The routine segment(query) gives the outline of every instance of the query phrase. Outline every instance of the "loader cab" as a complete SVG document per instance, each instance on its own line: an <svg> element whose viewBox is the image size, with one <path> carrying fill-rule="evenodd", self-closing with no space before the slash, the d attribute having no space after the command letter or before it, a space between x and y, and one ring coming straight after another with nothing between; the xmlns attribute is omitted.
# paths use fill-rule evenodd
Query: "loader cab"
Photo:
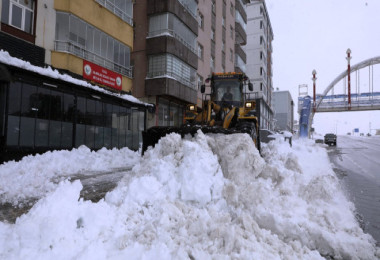
<svg viewBox="0 0 380 260"><path fill-rule="evenodd" d="M215 80L212 89L212 99L216 104L223 105L238 107L242 106L243 102L243 97L241 87L242 89L241 84L239 81L235 80Z"/></svg>

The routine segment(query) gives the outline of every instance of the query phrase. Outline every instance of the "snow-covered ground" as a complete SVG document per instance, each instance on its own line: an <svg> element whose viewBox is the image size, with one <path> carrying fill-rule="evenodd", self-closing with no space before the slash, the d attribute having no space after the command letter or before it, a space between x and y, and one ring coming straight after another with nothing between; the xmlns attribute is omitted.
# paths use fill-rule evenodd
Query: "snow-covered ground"
<svg viewBox="0 0 380 260"><path fill-rule="evenodd" d="M326 257L334 259L379 259L380 251L372 237L362 231L354 216L354 205L345 198L338 179L333 172L325 148L308 140L294 140L292 148L282 140L276 140L263 147L262 158L246 134L206 136L199 132L194 138L185 140L175 133L161 139L154 149L149 149L142 158L135 152L127 150L103 150L92 152L84 147L71 151L53 152L38 156L30 156L17 163L11 162L0 165L0 198L2 203L9 202L16 204L30 197L41 198L28 213L18 218L15 224L0 222L0 259L322 259ZM128 167L132 165L132 169L104 199L96 203L78 198L83 185L78 180L71 182L67 179L70 174L121 167Z"/></svg>

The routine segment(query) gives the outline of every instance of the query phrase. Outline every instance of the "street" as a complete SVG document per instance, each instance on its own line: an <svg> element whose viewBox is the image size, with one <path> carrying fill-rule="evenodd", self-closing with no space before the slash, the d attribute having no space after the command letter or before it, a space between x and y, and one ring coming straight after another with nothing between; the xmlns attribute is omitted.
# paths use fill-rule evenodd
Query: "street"
<svg viewBox="0 0 380 260"><path fill-rule="evenodd" d="M96 202L103 198L107 192L111 190L116 187L117 183L132 169L130 168L116 168L109 171L105 171L95 172L97 171L88 172L70 176L70 181L81 180L83 188L79 196L85 200L90 200ZM28 212L33 205L39 200L31 198L23 202L16 207L9 203L0 204L0 221L4 221L10 223L14 223L19 216ZM60 182L57 179L56 182Z"/></svg>
<svg viewBox="0 0 380 260"><path fill-rule="evenodd" d="M380 243L380 163L379 159L380 151L380 138L376 137L365 137L343 136L338 136L336 147L332 146L328 147L328 153L331 161L334 165L334 170L338 176L342 179L350 200L354 202L358 214L357 216L365 232L369 233L376 239L378 244Z"/></svg>

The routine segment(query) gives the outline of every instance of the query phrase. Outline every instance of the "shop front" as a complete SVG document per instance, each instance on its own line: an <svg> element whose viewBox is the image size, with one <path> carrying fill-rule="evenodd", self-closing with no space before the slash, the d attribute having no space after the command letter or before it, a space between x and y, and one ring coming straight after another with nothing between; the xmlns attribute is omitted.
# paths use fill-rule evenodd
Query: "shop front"
<svg viewBox="0 0 380 260"><path fill-rule="evenodd" d="M95 88L86 87L85 84L77 84L54 77L41 74L42 69L36 72L11 65L0 63L1 70L0 85L0 146L1 151L0 162L20 158L28 154L41 153L52 150L71 149L84 145L93 150L97 150L103 147L108 149L128 147L133 150L138 150L142 140L141 133L145 128L146 109L149 105L142 103L134 102L119 95Z"/></svg>

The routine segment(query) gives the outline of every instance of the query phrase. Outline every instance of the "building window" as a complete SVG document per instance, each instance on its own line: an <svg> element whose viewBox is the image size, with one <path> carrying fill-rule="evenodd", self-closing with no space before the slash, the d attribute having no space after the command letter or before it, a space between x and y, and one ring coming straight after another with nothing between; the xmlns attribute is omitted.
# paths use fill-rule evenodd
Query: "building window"
<svg viewBox="0 0 380 260"><path fill-rule="evenodd" d="M73 15L67 13L57 12L56 25L55 50L70 53L109 69L117 72L128 77L132 77L132 71L130 65L130 47L120 42L101 31L95 28Z"/></svg>
<svg viewBox="0 0 380 260"><path fill-rule="evenodd" d="M210 61L210 65L211 71L215 71L215 61L214 57L211 57Z"/></svg>
<svg viewBox="0 0 380 260"><path fill-rule="evenodd" d="M175 15L171 13L163 13L165 14L156 15L149 17L149 30L148 37L158 37L164 34L168 34L182 42L187 47L194 53L196 53L196 42L197 36L179 19Z"/></svg>
<svg viewBox="0 0 380 260"><path fill-rule="evenodd" d="M212 0L212 6L211 4L212 13L215 14L216 14L216 5L215 0Z"/></svg>
<svg viewBox="0 0 380 260"><path fill-rule="evenodd" d="M261 50L260 55L260 60L264 59L263 58L263 52Z"/></svg>
<svg viewBox="0 0 380 260"><path fill-rule="evenodd" d="M231 1L230 6L230 12L233 17L234 13L235 9L233 4Z"/></svg>
<svg viewBox="0 0 380 260"><path fill-rule="evenodd" d="M233 51L234 50L230 49L230 60L232 63L234 56L233 55Z"/></svg>
<svg viewBox="0 0 380 260"><path fill-rule="evenodd" d="M173 55L171 54L167 54L163 55L159 55L149 56L148 63L148 70L147 77L150 78L161 77L165 77L169 76L175 79L185 85L196 89L196 70Z"/></svg>
<svg viewBox="0 0 380 260"><path fill-rule="evenodd" d="M260 21L260 29L263 29L263 21Z"/></svg>
<svg viewBox="0 0 380 260"><path fill-rule="evenodd" d="M33 34L33 26L34 16L35 0L2 0L2 5L1 22L12 26L17 28L30 34Z"/></svg>
<svg viewBox="0 0 380 260"><path fill-rule="evenodd" d="M230 27L230 36L233 40L234 34L234 29L231 25Z"/></svg>
<svg viewBox="0 0 380 260"><path fill-rule="evenodd" d="M264 39L261 35L260 40L260 44L261 46L264 42Z"/></svg>
<svg viewBox="0 0 380 260"><path fill-rule="evenodd" d="M204 54L203 46L202 45L198 43L198 56L202 61L203 59L203 52Z"/></svg>
<svg viewBox="0 0 380 260"><path fill-rule="evenodd" d="M117 16L121 18L123 20L131 25L133 25L133 18L132 20L133 14L133 1L131 0L95 0L96 2L105 7Z"/></svg>
<svg viewBox="0 0 380 260"><path fill-rule="evenodd" d="M204 17L202 13L200 11L198 14L198 24L201 29L204 29Z"/></svg>
<svg viewBox="0 0 380 260"><path fill-rule="evenodd" d="M212 41L215 41L215 30L212 29L211 32L210 36Z"/></svg>

